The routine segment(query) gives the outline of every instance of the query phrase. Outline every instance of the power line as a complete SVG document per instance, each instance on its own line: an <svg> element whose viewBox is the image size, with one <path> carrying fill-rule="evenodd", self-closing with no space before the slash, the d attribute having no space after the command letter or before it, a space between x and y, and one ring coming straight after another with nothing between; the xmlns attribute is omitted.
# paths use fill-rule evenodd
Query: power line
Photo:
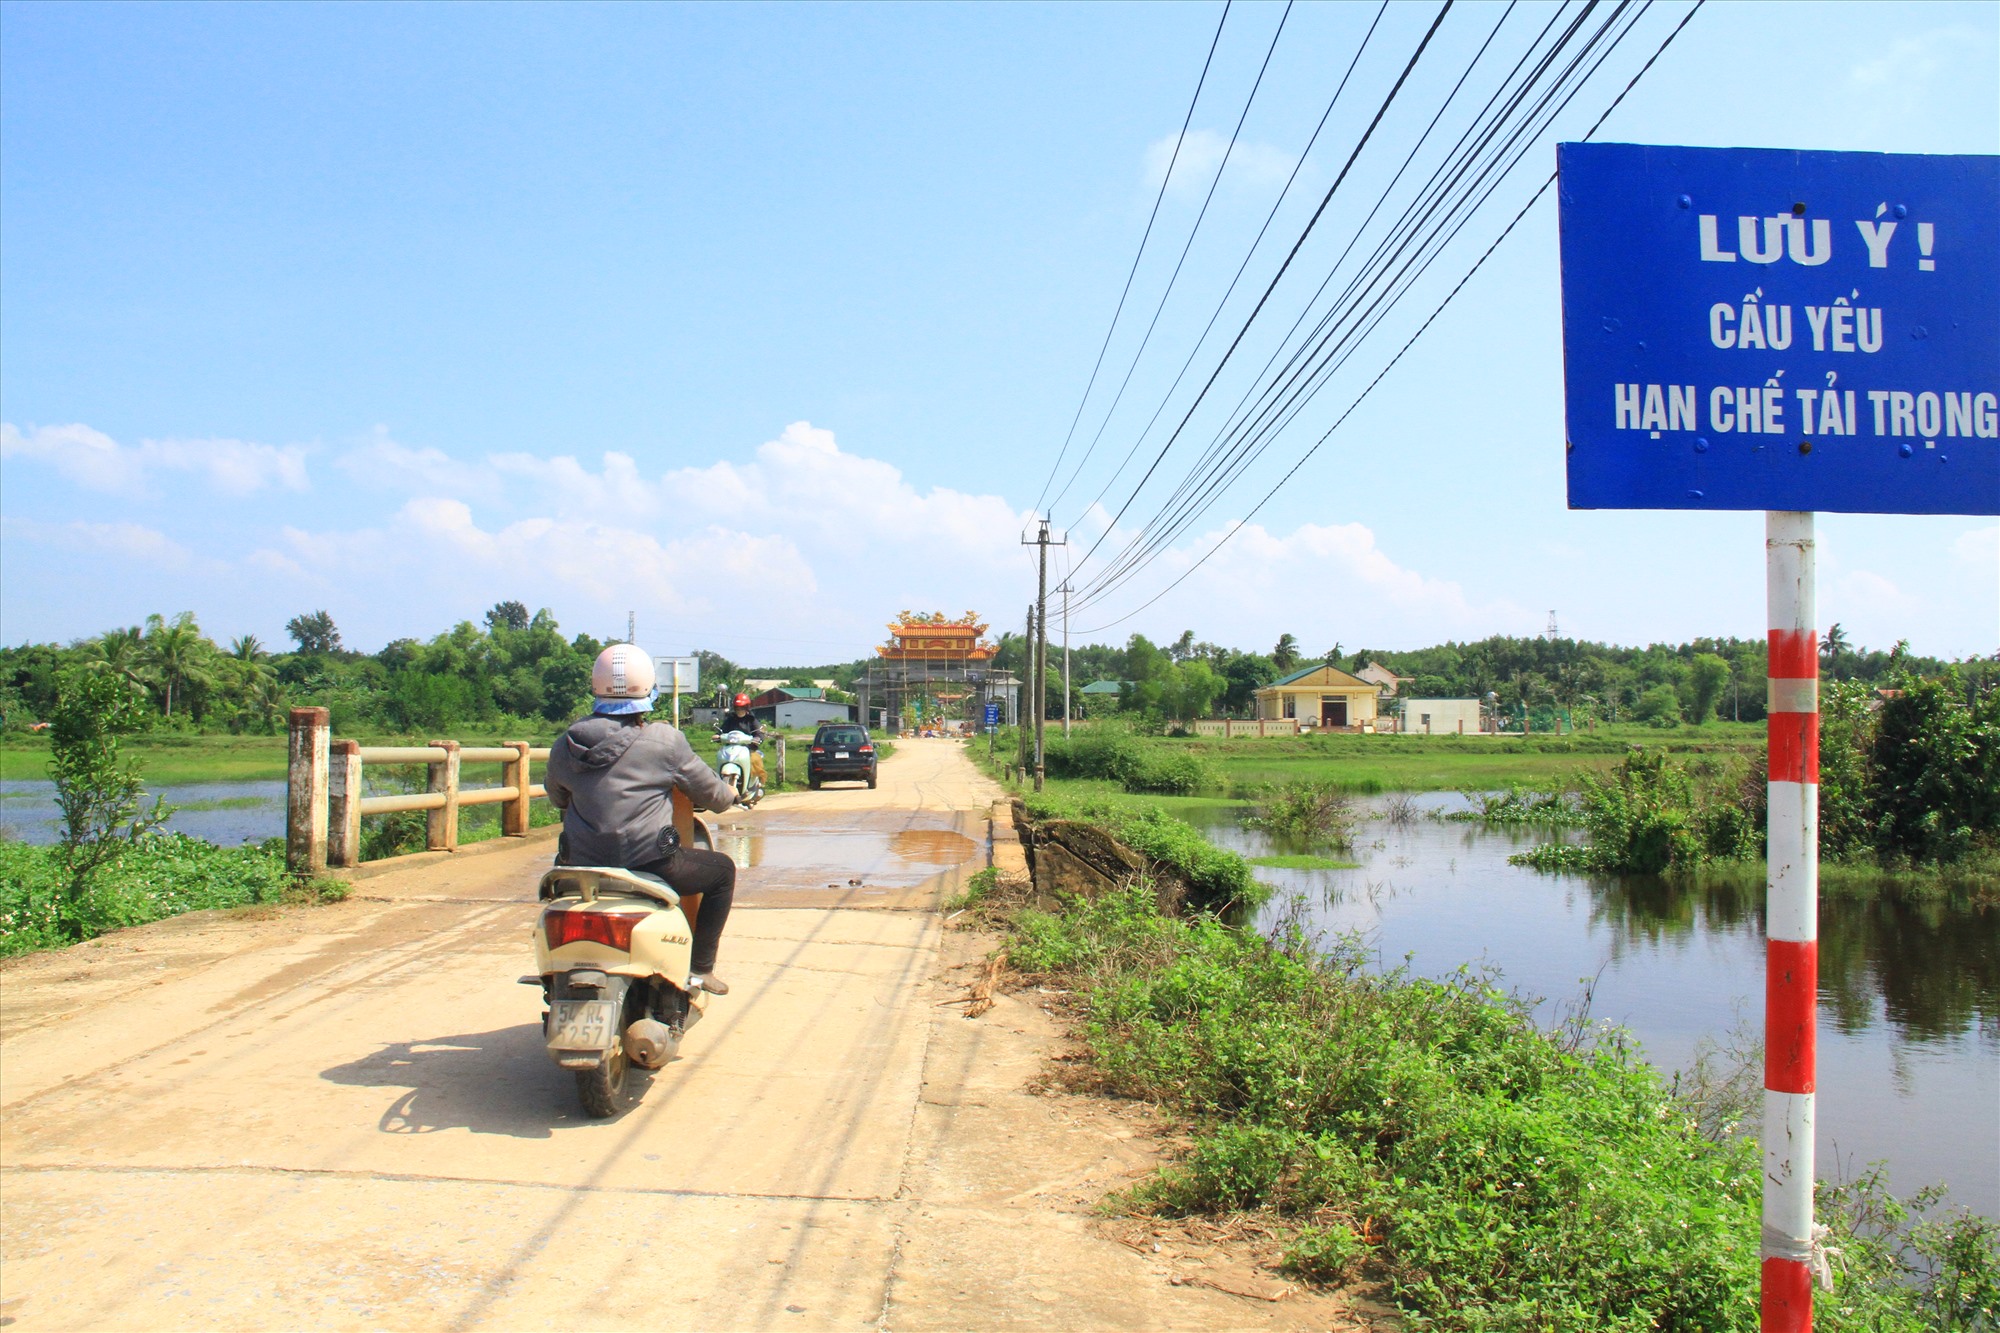
<svg viewBox="0 0 2000 1333"><path fill-rule="evenodd" d="M1531 129L1538 134L1576 95L1637 21L1637 14L1555 108L1548 111L1549 101L1561 92L1626 10L1631 0L1623 0L1529 111L1528 116L1507 133L1498 151L1453 200L1450 196L1514 110L1581 25L1582 15L1543 57L1534 73L1515 91L1504 111L1483 130L1472 152L1461 159L1442 193L1427 203L1413 225L1409 218L1423 201L1422 191L1353 279L1286 364L1286 369L1259 394L1254 381L1221 433L1162 508L1120 554L1085 590L1089 601L1125 581L1214 502L1244 468L1256 461L1333 373L1341 367L1491 195L1494 186L1508 174L1532 145ZM1394 273L1388 271L1442 207L1445 215ZM1376 283L1386 274L1386 282L1362 308L1345 304L1358 288ZM1201 471L1233 435L1238 438L1227 459L1202 479ZM1339 331L1323 333L1338 315L1354 319L1332 350L1321 354ZM1263 405L1239 424L1237 416L1254 394ZM1528 140L1496 176L1499 163L1526 135ZM1352 242L1319 290L1326 287L1353 246ZM1431 174L1434 185L1453 160L1449 159ZM1478 128L1475 118L1454 151ZM1283 348L1283 340L1266 363L1266 372ZM1294 333L1313 303L1309 302L1292 328ZM1493 180L1475 202L1471 193ZM1453 215L1462 209L1464 215L1452 226ZM1294 371L1303 355L1307 365Z"/></svg>
<svg viewBox="0 0 2000 1333"><path fill-rule="evenodd" d="M1255 321L1342 184L1437 32L1456 0L1445 0L1424 36L1348 157L1339 174L1218 364L1182 420L1105 530L1082 558L1087 561L1125 512L1162 461Z"/></svg>
<svg viewBox="0 0 2000 1333"><path fill-rule="evenodd" d="M1083 634L1098 634L1138 615L1175 589L1228 543L1318 451L1417 342L1556 181L1557 175L1552 172L1500 233L1400 349L1285 475L1222 537L1177 578L1131 612ZM1588 141L1656 63L1707 1L1696 0L1693 5L1581 138Z"/></svg>
<svg viewBox="0 0 2000 1333"><path fill-rule="evenodd" d="M1151 210L1140 244L1084 392L1062 447L1038 498L1034 511L1042 512L1042 501L1058 473L1093 387L1142 258L1155 220L1182 147L1230 10L1233 0L1226 0L1213 38L1165 175Z"/></svg>
<svg viewBox="0 0 2000 1333"><path fill-rule="evenodd" d="M1202 204L1149 323L1115 395L1089 445L1073 470L1070 479L1049 503L1050 510L1059 503L1092 455L1121 402L1162 314L1229 163L1292 8L1292 0L1288 0L1252 87L1236 122L1222 160L1212 178Z"/></svg>
<svg viewBox="0 0 2000 1333"><path fill-rule="evenodd" d="M1196 462L1190 471L1163 506L1163 513L1169 511L1186 493L1190 485L1196 481L1202 469L1209 466L1224 447L1232 434L1236 432L1239 415L1257 391L1256 387L1263 379L1312 309L1338 272L1370 223L1379 211L1430 135L1493 41L1514 6L1510 5L1494 28L1459 78L1452 90L1416 143L1409 152L1367 216L1358 227L1345 248L1329 270L1327 275L1313 295L1301 308L1291 327L1281 339L1242 397L1225 422L1224 428ZM1561 14L1557 13L1537 36L1509 74L1502 81L1502 85L1488 100L1487 104L1474 118L1475 123L1460 135L1459 141L1450 152L1456 153L1477 126L1476 121L1490 110L1494 101L1519 72L1521 66L1539 45ZM1322 331L1338 306L1338 300L1334 307L1330 308L1306 339L1307 344ZM1287 359L1285 366L1280 371L1281 376L1292 369L1304 351L1304 344ZM1342 294L1342 300L1353 291L1354 282L1350 282L1348 291ZM1126 558L1134 547L1128 546L1127 551L1121 555L1120 561ZM1431 183L1435 183L1438 173L1434 171ZM1272 390L1267 388L1261 397L1267 396ZM1147 531L1151 530L1153 524L1147 524ZM1141 538L1135 537L1135 545ZM1406 210L1404 221L1409 216ZM1561 46L1559 41L1557 49Z"/></svg>

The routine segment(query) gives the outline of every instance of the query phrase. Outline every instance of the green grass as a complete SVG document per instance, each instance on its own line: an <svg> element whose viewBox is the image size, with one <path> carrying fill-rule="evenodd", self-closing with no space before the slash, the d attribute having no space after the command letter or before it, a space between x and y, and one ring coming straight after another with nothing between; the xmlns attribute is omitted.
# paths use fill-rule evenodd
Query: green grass
<svg viewBox="0 0 2000 1333"><path fill-rule="evenodd" d="M285 736L211 736L166 734L127 737L120 744L125 755L137 761L144 781L155 786L212 781L284 780L287 771ZM46 780L49 745L44 736L9 735L0 739L0 777L9 780Z"/></svg>
<svg viewBox="0 0 2000 1333"><path fill-rule="evenodd" d="M347 888L336 879L300 886L285 872L283 846L275 839L262 846L223 848L182 834L149 835L127 848L101 871L76 915L83 921L83 938L192 911L289 902L328 901L344 896ZM55 928L56 902L62 888L57 849L0 840L0 957L74 943Z"/></svg>
<svg viewBox="0 0 2000 1333"><path fill-rule="evenodd" d="M1361 1276L1381 1281L1418 1328L1488 1333L1627 1333L1755 1328L1757 1319L1759 1177L1755 1136L1714 1129L1752 1107L1736 1079L1664 1081L1623 1034L1579 1020L1547 1034L1495 975L1468 968L1441 980L1374 970L1358 937L1320 940L1286 928L1271 942L1213 919L1164 917L1145 885L1052 913L1022 909L1010 920L1009 960L1072 991L1082 1060L1067 1067L1084 1085L1158 1106L1183 1146L1172 1163L1105 1204L1137 1215L1239 1217L1286 1243L1286 1266L1305 1279L1337 1283ZM1918 1198L1908 1209L1859 1185L1819 1189L1820 1216L1846 1258L1834 1265L1835 1290L1820 1297L1818 1326L1829 1333L1991 1328L2000 1304L2000 1223Z"/></svg>
<svg viewBox="0 0 2000 1333"><path fill-rule="evenodd" d="M1308 854L1281 854L1249 858L1249 863L1255 867L1308 871L1358 869L1361 863Z"/></svg>
<svg viewBox="0 0 2000 1333"><path fill-rule="evenodd" d="M1192 795L1209 799L1253 799L1272 789L1302 782L1328 784L1347 792L1499 790L1517 786L1544 786L1563 782L1581 769L1609 770L1636 745L1677 755L1756 755L1765 735L1762 724L1717 723L1664 730L1623 724L1565 736L1431 736L1340 734L1290 737L1125 737L1140 768L1163 767L1167 757L1182 759L1202 778ZM996 747L1000 762L1012 761L1017 741L1012 730L1002 732ZM1050 735L1051 770L1061 770L1060 738ZM1098 741L1086 729L1071 744L1084 751ZM988 767L984 745L973 748L975 759L997 775L997 764Z"/></svg>

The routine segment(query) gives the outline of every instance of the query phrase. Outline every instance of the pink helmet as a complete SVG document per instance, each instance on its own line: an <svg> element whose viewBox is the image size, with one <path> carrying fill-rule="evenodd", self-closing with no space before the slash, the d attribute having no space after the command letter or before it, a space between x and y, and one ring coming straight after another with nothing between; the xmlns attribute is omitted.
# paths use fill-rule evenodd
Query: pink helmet
<svg viewBox="0 0 2000 1333"><path fill-rule="evenodd" d="M657 683L656 670L651 657L634 644L612 644L601 651L593 665L591 686L593 697L606 700L645 699L653 694Z"/></svg>

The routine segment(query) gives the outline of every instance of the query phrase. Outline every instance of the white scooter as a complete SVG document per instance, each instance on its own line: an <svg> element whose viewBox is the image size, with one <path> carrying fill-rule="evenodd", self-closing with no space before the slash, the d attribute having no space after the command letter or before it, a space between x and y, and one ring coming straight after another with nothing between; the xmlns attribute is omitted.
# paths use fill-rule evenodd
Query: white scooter
<svg viewBox="0 0 2000 1333"><path fill-rule="evenodd" d="M716 736L719 749L717 762L719 775L734 788L739 804L753 807L764 795L764 784L755 775L751 757L752 752L760 748L759 739L747 733L733 730Z"/></svg>
<svg viewBox="0 0 2000 1333"><path fill-rule="evenodd" d="M693 919L699 913L700 895L682 896L658 877L620 868L556 865L541 878L539 896L546 904L533 931L536 974L519 978L523 984L541 986L546 1006L542 1024L549 1055L563 1068L573 1071L584 1111L596 1119L616 1116L637 1102L643 1086L630 1069L658 1070L673 1058L686 1031L701 1018L708 996L700 987L690 988ZM674 802L684 841L712 848L710 833L677 791Z"/></svg>

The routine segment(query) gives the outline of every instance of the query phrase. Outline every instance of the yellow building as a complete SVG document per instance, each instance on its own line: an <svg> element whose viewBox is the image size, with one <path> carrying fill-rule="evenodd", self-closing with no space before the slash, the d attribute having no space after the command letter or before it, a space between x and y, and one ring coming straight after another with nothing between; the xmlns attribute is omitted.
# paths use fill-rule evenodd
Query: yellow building
<svg viewBox="0 0 2000 1333"><path fill-rule="evenodd" d="M1373 729L1377 718L1378 685L1332 666L1318 665L1302 668L1255 692L1257 718L1270 720L1295 719L1303 727L1323 729Z"/></svg>

